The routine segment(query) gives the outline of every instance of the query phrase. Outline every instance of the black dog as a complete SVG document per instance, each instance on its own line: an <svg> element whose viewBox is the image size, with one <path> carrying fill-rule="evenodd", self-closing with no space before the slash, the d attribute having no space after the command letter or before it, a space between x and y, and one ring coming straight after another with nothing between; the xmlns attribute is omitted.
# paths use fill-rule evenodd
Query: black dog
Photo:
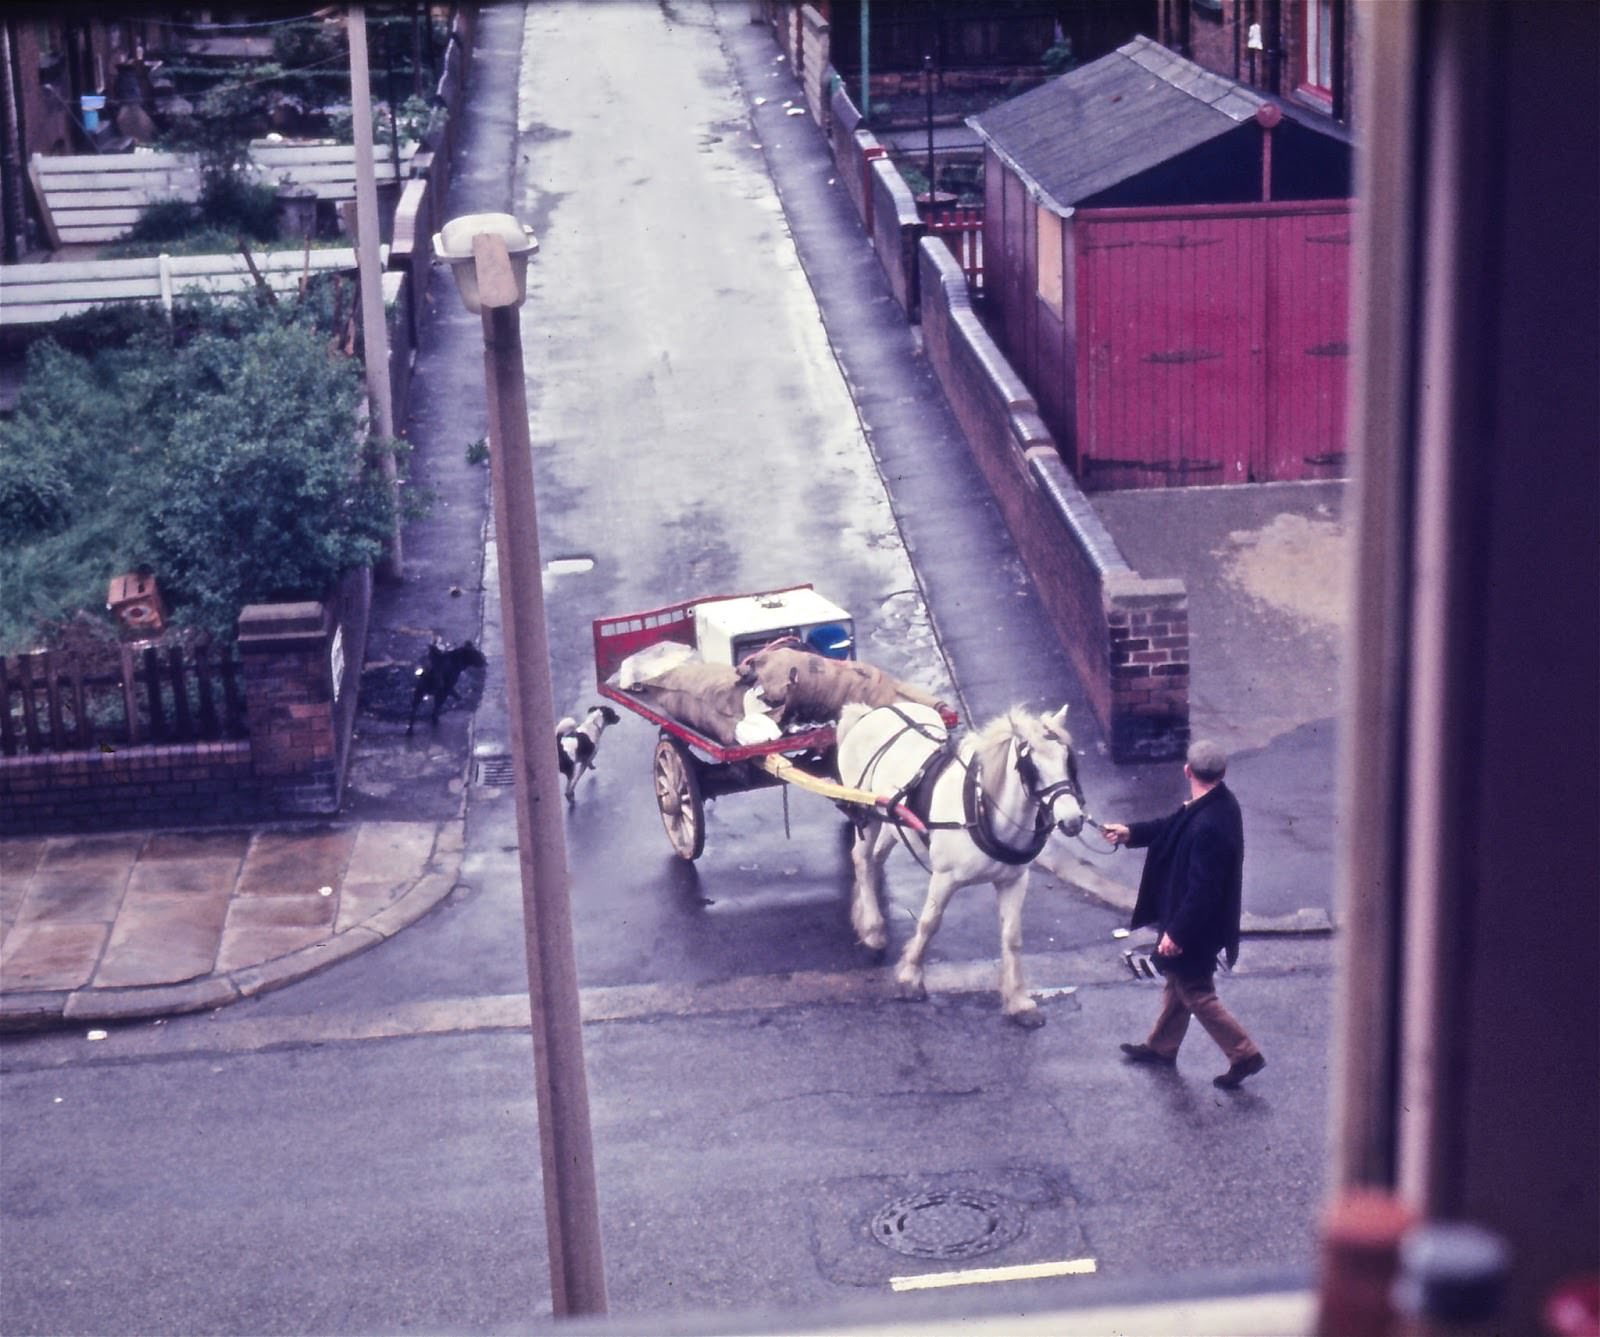
<svg viewBox="0 0 1600 1337"><path fill-rule="evenodd" d="M487 661L481 651L469 640L453 648L446 649L437 644L429 646L426 661L415 670L415 682L407 733L412 732L419 707L424 697L431 696L433 700L431 722L436 725L446 700L454 693L459 676L468 667L485 668Z"/></svg>
<svg viewBox="0 0 1600 1337"><path fill-rule="evenodd" d="M592 706L580 724L571 717L564 717L556 727L558 763L561 773L566 779L565 796L569 802L573 800L577 783L589 769L593 769L601 735L606 727L618 723L620 717L608 705Z"/></svg>

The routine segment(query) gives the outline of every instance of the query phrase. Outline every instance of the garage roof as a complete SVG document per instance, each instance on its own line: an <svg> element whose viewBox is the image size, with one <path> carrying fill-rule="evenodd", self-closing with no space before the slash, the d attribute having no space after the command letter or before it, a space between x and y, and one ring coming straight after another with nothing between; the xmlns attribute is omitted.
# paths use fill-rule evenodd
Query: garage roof
<svg viewBox="0 0 1600 1337"><path fill-rule="evenodd" d="M1018 173L1062 208L1073 206L1235 130L1271 102L1286 118L1343 141L1339 127L1198 66L1142 35L1111 53L968 120L984 141Z"/></svg>

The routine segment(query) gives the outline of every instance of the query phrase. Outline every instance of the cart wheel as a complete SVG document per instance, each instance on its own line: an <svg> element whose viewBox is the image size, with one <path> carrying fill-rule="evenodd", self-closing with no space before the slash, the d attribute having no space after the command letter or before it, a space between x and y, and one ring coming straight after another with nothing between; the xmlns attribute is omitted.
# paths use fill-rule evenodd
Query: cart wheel
<svg viewBox="0 0 1600 1337"><path fill-rule="evenodd" d="M704 805L693 760L680 743L670 737L661 737L656 748L653 767L658 805L669 841L679 857L691 861L699 857L704 848L705 836Z"/></svg>

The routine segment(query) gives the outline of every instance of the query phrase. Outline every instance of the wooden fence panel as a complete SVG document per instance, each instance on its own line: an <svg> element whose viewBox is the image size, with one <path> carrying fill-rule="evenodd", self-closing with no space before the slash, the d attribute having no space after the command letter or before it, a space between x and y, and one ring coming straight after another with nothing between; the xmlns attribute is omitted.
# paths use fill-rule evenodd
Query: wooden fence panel
<svg viewBox="0 0 1600 1337"><path fill-rule="evenodd" d="M190 647L168 647L164 653L152 647L118 646L110 666L98 672L72 652L54 651L0 658L0 754L7 756L73 752L146 743L213 741L247 736L246 711L237 665L232 654L201 640Z"/></svg>
<svg viewBox="0 0 1600 1337"><path fill-rule="evenodd" d="M928 232L939 237L947 246L961 267L971 290L980 292L983 287L983 230L984 210L982 206L960 206L933 210L925 219Z"/></svg>

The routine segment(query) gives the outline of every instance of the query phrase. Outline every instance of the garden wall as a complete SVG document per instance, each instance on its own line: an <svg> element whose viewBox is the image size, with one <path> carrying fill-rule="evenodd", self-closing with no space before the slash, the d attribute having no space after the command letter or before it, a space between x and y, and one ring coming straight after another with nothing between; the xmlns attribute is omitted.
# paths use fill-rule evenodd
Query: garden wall
<svg viewBox="0 0 1600 1337"><path fill-rule="evenodd" d="M913 323L919 319L917 246L925 230L912 195L903 178L886 157L870 161L871 193L872 243L896 301Z"/></svg>
<svg viewBox="0 0 1600 1337"><path fill-rule="evenodd" d="M371 601L371 573L364 568L349 573L325 601L247 606L238 622L238 671L249 735L243 738L167 743L102 743L85 749L0 757L0 836L104 829L126 826L180 826L337 812L354 729L358 684Z"/></svg>
<svg viewBox="0 0 1600 1337"><path fill-rule="evenodd" d="M921 318L927 355L1026 564L1059 637L1087 691L1117 762L1178 758L1187 748L1189 663L1186 590L1181 580L1142 578L1131 568L1064 465L1032 397L978 319L961 268L941 242L930 237L919 244Z"/></svg>

